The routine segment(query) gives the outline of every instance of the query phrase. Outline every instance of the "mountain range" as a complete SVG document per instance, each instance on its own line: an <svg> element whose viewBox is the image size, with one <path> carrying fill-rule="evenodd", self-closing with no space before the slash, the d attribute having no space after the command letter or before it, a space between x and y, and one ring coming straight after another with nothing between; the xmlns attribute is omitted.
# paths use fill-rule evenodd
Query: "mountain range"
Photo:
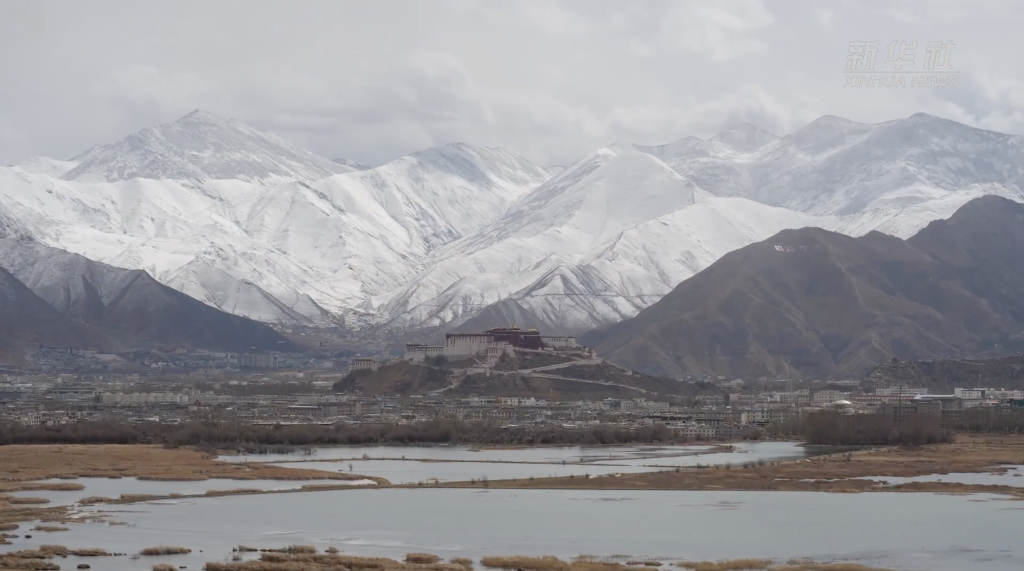
<svg viewBox="0 0 1024 571"><path fill-rule="evenodd" d="M816 227L852 237L875 231L905 239L978 196L997 195L1022 202L1022 139L922 114L874 125L826 116L789 135L778 136L744 123L708 139L689 137L658 147L619 142L591 153L569 166L543 168L504 150L457 143L423 150L373 168L347 159L327 160L267 133L198 110L170 124L147 128L114 143L98 146L68 161L40 158L0 169L0 231L116 267L144 271L157 281L222 311L278 325L335 326L403 332L451 330L509 318L557 333L578 333L632 317L726 254L789 229Z"/></svg>
<svg viewBox="0 0 1024 571"><path fill-rule="evenodd" d="M876 231L857 238L815 228L782 231L769 239L731 252L632 318L586 335L583 340L619 364L665 374L724 374L742 376L858 377L892 358L947 358L1003 355L1024 350L1024 301L1019 294L1024 287L1024 205L1001 197L989 196L972 200L947 220L936 220L906 241Z"/></svg>

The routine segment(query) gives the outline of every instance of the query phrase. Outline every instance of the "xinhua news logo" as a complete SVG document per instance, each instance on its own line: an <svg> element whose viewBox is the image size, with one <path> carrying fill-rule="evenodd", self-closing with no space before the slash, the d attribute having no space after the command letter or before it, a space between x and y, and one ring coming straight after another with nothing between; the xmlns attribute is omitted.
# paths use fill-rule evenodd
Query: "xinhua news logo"
<svg viewBox="0 0 1024 571"><path fill-rule="evenodd" d="M960 72L955 70L951 62L952 53L956 45L951 41L928 41L923 46L923 60L920 68L916 67L919 51L919 42L915 40L895 40L887 45L880 68L875 66L878 56L879 41L850 41L847 58L844 87L883 87L894 88L917 87L937 88L958 87L960 79Z"/></svg>

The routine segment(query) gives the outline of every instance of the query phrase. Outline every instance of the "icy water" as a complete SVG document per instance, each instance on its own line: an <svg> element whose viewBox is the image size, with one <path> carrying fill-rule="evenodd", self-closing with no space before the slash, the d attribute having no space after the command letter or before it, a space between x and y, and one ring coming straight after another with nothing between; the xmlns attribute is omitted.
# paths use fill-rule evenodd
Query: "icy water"
<svg viewBox="0 0 1024 571"><path fill-rule="evenodd" d="M299 489L306 485L367 485L376 484L371 480L312 480L302 481L213 479L198 481L152 481L129 478L110 479L106 478L80 478L72 480L62 479L45 480L33 483L81 484L85 486L84 490L57 491L35 490L12 492L11 495L22 497L44 498L49 499L52 506L71 505L91 496L118 498L122 495L146 494L151 495L194 495L214 491L249 489L270 491Z"/></svg>
<svg viewBox="0 0 1024 571"><path fill-rule="evenodd" d="M158 561L200 569L206 561L227 560L232 546L277 547L294 544L335 546L350 554L400 557L409 552L432 552L447 558L503 554L604 555L623 554L669 562L674 559L770 558L811 557L824 560L850 560L869 565L924 571L1018 570L1024 568L1024 544L1018 537L1024 518L1024 505L994 496L877 493L845 494L785 492L594 491L409 489L364 489L360 490L206 498L167 503L89 508L110 511L109 516L128 525L72 524L72 531L13 540L17 549L55 542L74 548L97 547L130 554L150 545L181 545L195 550L191 555L150 558L134 561L124 557L88 561L71 558L58 561L64 570L82 562L111 571L148 569Z"/></svg>
<svg viewBox="0 0 1024 571"><path fill-rule="evenodd" d="M658 455L675 455L707 450L713 446L643 446L587 447L576 446L493 449L482 449L464 446L412 446L408 447L382 446L376 447L343 446L314 448L311 455L289 454L230 455L219 457L224 462L277 462L310 459L321 460L378 459L439 460L465 460L478 461L575 463L592 461L625 460ZM783 444L795 448L795 443L762 443L767 444Z"/></svg>
<svg viewBox="0 0 1024 571"><path fill-rule="evenodd" d="M475 450L463 447L353 447L317 449L314 455L260 455L240 457L222 457L234 461L270 461L276 465L302 469L313 469L384 477L394 484L405 484L478 480L521 479L563 476L605 475L670 469L677 466L741 464L751 462L796 459L834 451L825 447L807 447L791 442L757 442L735 444L735 451L711 453L713 446L566 447L556 448Z"/></svg>
<svg viewBox="0 0 1024 571"><path fill-rule="evenodd" d="M933 474L911 477L896 477L884 476L866 478L882 481L890 485L895 485L914 482L942 482L975 485L992 485L1018 487L1024 487L1024 466L1005 466L1007 472L1003 474L993 473L965 473Z"/></svg>
<svg viewBox="0 0 1024 571"><path fill-rule="evenodd" d="M332 545L355 555L402 557L409 552L432 552L447 558L502 554L630 556L661 561L755 557L783 559L795 557L855 561L864 565L923 571L1024 570L1024 544L1017 536L1024 523L1024 504L989 495L962 496L896 493L837 494L784 492L752 492L405 489L386 488L164 500L130 505L101 505L76 508L79 517L102 515L116 523L73 523L69 532L38 533L12 540L11 550L56 543L73 548L97 547L129 554L154 545L179 545L194 549L191 555L149 558L59 559L62 569L74 569L80 562L111 571L144 570L161 561L200 570L205 562L229 560L232 546L281 547L294 544ZM739 444L734 452L691 455L708 447L664 447L552 448L475 451L464 447L334 448L318 450L317 458L334 458L332 462L309 462L307 456L231 457L235 461L272 461L294 467L346 471L383 477L397 483L438 480L500 479L662 470L685 465L737 464L798 458L833 451L777 442ZM116 497L125 494L200 494L210 490L248 488L287 490L318 482L249 481L155 482L126 479L75 479L87 489L73 492L22 492L17 495L47 497L57 504L69 504L90 495ZM1004 476L977 473L971 478L1018 480L1016 469ZM965 475L936 476L951 481Z"/></svg>

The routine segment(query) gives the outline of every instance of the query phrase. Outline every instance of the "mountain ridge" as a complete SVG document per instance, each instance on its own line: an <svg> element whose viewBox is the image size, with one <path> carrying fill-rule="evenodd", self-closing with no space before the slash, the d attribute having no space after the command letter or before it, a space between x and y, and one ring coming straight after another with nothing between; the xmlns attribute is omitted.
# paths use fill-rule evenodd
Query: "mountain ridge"
<svg viewBox="0 0 1024 571"><path fill-rule="evenodd" d="M730 252L631 319L586 334L582 339L619 364L669 374L720 374L744 376L854 377L889 359L975 357L1024 349L1024 304L1007 292L1024 287L1024 256L1019 253L1024 241L1024 205L999 196L984 196L967 203L947 221L935 221L906 241L875 231L856 238L815 228L782 231L767 240Z"/></svg>

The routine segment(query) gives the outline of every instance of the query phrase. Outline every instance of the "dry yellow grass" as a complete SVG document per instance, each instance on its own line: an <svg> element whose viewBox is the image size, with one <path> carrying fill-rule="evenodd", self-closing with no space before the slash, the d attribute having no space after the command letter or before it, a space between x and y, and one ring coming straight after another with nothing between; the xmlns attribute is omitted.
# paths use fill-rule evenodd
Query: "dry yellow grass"
<svg viewBox="0 0 1024 571"><path fill-rule="evenodd" d="M0 531L11 531L18 530L20 526L16 523L0 523Z"/></svg>
<svg viewBox="0 0 1024 571"><path fill-rule="evenodd" d="M484 567L500 569L523 569L527 571L569 571L570 564L553 556L539 556L535 557L517 556L490 556L481 558L480 562Z"/></svg>
<svg viewBox="0 0 1024 571"><path fill-rule="evenodd" d="M175 565L164 563L160 563L152 566L152 571L178 571L178 569Z"/></svg>
<svg viewBox="0 0 1024 571"><path fill-rule="evenodd" d="M261 549L260 551L266 553L289 554L316 554L317 552L316 547L307 545L293 545L282 548L270 549Z"/></svg>
<svg viewBox="0 0 1024 571"><path fill-rule="evenodd" d="M463 558L458 557L450 559L450 563L456 565L469 569L473 569L473 560L468 558Z"/></svg>
<svg viewBox="0 0 1024 571"><path fill-rule="evenodd" d="M151 480L169 480L182 481L221 478L240 480L294 480L298 481L370 479L386 485L386 480L353 474L270 466L259 463L231 463L217 461L214 456L190 449L166 449L160 446L138 445L13 445L0 447L0 479L15 483L53 478L122 476ZM54 485L79 486L75 482Z"/></svg>
<svg viewBox="0 0 1024 571"><path fill-rule="evenodd" d="M188 554L193 551L189 548L177 546L157 546L155 547L148 547L141 550L138 554L145 556L154 556L171 555Z"/></svg>
<svg viewBox="0 0 1024 571"><path fill-rule="evenodd" d="M13 505L37 505L46 504L50 503L50 500L45 498L21 497L10 497L7 501L8 504Z"/></svg>
<svg viewBox="0 0 1024 571"><path fill-rule="evenodd" d="M4 554L0 556L0 569L9 570L34 571L60 571L59 565L51 562L40 559L22 559L9 557Z"/></svg>
<svg viewBox="0 0 1024 571"><path fill-rule="evenodd" d="M434 554L420 553L410 553L405 556L405 562L413 564L433 564L438 562L442 559Z"/></svg>
<svg viewBox="0 0 1024 571"><path fill-rule="evenodd" d="M82 548L71 550L69 554L80 557L101 557L114 556L114 554L109 552L102 548Z"/></svg>

